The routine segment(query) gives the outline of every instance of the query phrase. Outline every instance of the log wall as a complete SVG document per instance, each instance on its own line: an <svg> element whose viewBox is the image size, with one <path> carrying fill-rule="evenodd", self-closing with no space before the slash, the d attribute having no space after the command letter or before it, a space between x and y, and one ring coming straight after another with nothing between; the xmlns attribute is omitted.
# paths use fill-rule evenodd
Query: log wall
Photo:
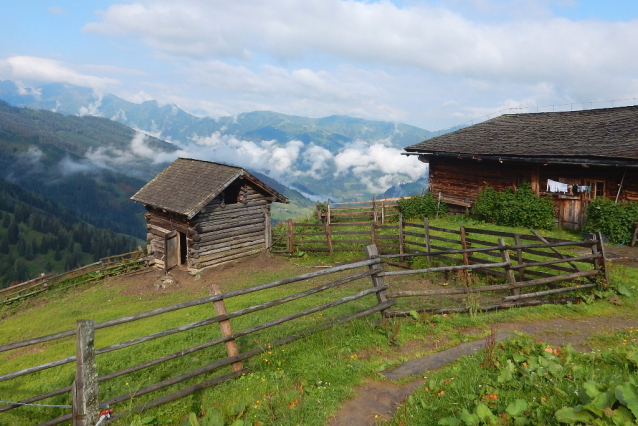
<svg viewBox="0 0 638 426"><path fill-rule="evenodd" d="M638 169L632 168L594 166L521 163L509 162L505 158L502 162L476 159L463 159L447 157L430 157L429 170L430 191L437 197L440 191L443 201L460 206L471 205L477 200L480 190L488 186L500 191L518 186L525 181L529 181L535 192L542 195L546 194L547 183L548 179L568 183L583 185L596 181L604 182L604 196L613 200L617 198L620 182L623 182L618 201L638 201ZM584 212L587 205L593 197L586 194L572 195L552 194L555 203L556 219L560 226L578 230L584 223Z"/></svg>
<svg viewBox="0 0 638 426"><path fill-rule="evenodd" d="M243 181L239 180L232 184L221 194L215 198L191 219L148 207L146 215L149 245L149 254L153 255L156 264L163 264L164 248L164 235L174 230L186 235L186 246L180 249L186 251L184 264L194 273L204 268L218 265L265 250L271 244L270 203L274 200Z"/></svg>

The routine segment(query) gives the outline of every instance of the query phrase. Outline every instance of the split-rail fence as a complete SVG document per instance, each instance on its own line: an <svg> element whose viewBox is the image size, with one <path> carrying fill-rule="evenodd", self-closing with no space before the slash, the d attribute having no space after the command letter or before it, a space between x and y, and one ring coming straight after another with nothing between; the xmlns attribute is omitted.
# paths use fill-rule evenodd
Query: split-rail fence
<svg viewBox="0 0 638 426"><path fill-rule="evenodd" d="M279 346L288 344L322 330L379 312L383 318L410 315L410 311L390 311L399 298L489 292L507 292L501 304L477 307L482 310L556 302L539 298L567 292L595 287L597 283L591 282L556 288L550 284L582 278L596 279L607 274L601 237L594 241L570 241L546 239L535 233L523 235L467 228L454 230L429 226L426 219L423 224L403 223L399 233L404 240L394 253L378 253L376 245L365 246L365 259L280 280L223 293L214 284L210 289L210 296L99 323L89 320L78 320L77 328L0 346L0 352L10 351L61 339L76 337L76 353L67 357L0 375L0 382L7 382L71 363L76 364L75 379L64 386L0 407L0 412L16 409L26 410L21 404L29 404L63 394L72 394L72 411L43 422L41 426L58 424L72 420L74 425L95 425L101 407L116 406L116 414L111 422L129 411L139 411L167 403L242 375L249 370L241 362ZM97 374L98 356L205 326L209 339L213 324L219 324L219 337L135 365L119 366L112 372L113 365L100 365L101 376ZM95 331L205 304L212 304L214 316L147 335L97 348L95 344ZM133 391L106 386L109 395L100 397L105 382L139 371L149 369L193 353L224 344L226 350L215 360L208 353L205 358L208 363ZM506 283L475 287L468 281L463 287L429 290L393 291L384 277L439 272L472 270L503 277ZM225 301L236 297L278 288L280 297L288 285L322 277L331 281L312 286L266 302L227 312ZM338 306L342 307L341 312L330 311L324 322L308 327L304 325L291 334L273 338L267 342L243 339L238 346L238 339L266 329L282 330L281 325ZM279 310L273 310L275 318L265 322L258 321L238 331L232 328L230 321L260 311L275 308L299 299L307 301L302 309L281 317ZM380 261L390 258L424 257L450 261L458 265L438 265L416 270L384 270ZM558 249L568 247L586 247L592 254L567 256ZM468 307L433 310L428 312L466 312ZM481 234L499 237L497 244L479 239ZM349 295L336 298L335 294L322 292L338 288ZM523 293L538 286L551 287L547 290ZM186 382L185 387L177 390L165 388ZM422 232L405 231L406 228L423 228ZM316 300L321 292L331 300ZM410 237L420 239L422 234L426 242L410 241ZM540 272L539 267L548 269L556 273ZM439 242L448 246L433 245L432 241ZM367 279L371 280L368 285L360 284ZM202 381L191 384L196 377ZM513 243L506 243L505 238L511 239ZM225 366L230 372L220 371ZM154 393L163 389L165 394ZM154 399L142 398L145 394ZM535 243L522 243L531 240Z"/></svg>
<svg viewBox="0 0 638 426"><path fill-rule="evenodd" d="M373 196L373 200L340 202L331 202L329 198L323 208L317 207L316 212L319 223L352 222L371 221L384 224L387 220L395 220L399 213L398 207L398 203L401 198L385 198L377 199ZM412 198L410 197L403 197L406 199Z"/></svg>
<svg viewBox="0 0 638 426"><path fill-rule="evenodd" d="M139 247L137 251L102 258L100 261L59 274L44 274L38 277L0 289L0 304L6 304L28 298L47 291L57 291L95 282L110 276L131 272L146 266L147 261L144 257L144 253Z"/></svg>

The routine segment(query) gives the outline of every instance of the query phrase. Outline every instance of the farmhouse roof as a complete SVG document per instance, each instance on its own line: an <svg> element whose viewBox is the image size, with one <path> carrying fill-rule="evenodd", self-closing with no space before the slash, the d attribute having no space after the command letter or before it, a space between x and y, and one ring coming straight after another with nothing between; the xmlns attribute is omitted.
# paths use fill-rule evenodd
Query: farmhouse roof
<svg viewBox="0 0 638 426"><path fill-rule="evenodd" d="M186 158L178 158L130 198L134 201L187 216L189 219L196 215L200 210L234 181L239 178L245 179L274 197L276 201L288 203L288 199L249 173L245 169L218 163Z"/></svg>
<svg viewBox="0 0 638 426"><path fill-rule="evenodd" d="M405 151L426 154L470 154L474 155L528 158L533 157L540 160L551 157L568 157L576 161L589 158L597 162L605 163L605 159L617 160L634 163L638 160L638 106L586 110L582 111L515 114L502 115L496 118L406 147Z"/></svg>

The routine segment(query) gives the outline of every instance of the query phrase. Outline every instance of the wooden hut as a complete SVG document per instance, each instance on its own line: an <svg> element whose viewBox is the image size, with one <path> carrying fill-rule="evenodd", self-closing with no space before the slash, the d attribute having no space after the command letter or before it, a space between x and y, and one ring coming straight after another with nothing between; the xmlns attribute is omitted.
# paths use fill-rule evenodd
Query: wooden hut
<svg viewBox="0 0 638 426"><path fill-rule="evenodd" d="M420 160L429 164L429 190L452 207L461 210L472 206L482 188L488 185L498 190L517 187L524 181L529 181L536 194L551 194L555 204L556 220L559 226L570 229L580 229L584 224L584 209L593 198L604 197L620 201L638 201L638 106L567 112L517 114L505 115L404 148L407 155L418 154ZM560 184L572 188L578 186L590 188L581 192L554 190Z"/></svg>
<svg viewBox="0 0 638 426"><path fill-rule="evenodd" d="M155 264L163 266L167 270L179 265L186 266L192 274L205 268L219 265L265 250L271 246L271 228L270 203L275 202L288 203L288 199L252 175L242 168L193 159L179 158L130 198L145 205L149 245L149 254L153 256Z"/></svg>

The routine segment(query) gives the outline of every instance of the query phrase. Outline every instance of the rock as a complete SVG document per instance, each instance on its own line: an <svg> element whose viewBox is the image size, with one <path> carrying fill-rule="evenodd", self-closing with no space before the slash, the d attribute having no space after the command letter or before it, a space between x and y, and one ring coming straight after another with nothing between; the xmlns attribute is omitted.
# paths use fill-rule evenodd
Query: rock
<svg viewBox="0 0 638 426"><path fill-rule="evenodd" d="M173 285L177 283L177 280L169 273L166 274L166 275L162 277L154 283L156 289L163 289Z"/></svg>

